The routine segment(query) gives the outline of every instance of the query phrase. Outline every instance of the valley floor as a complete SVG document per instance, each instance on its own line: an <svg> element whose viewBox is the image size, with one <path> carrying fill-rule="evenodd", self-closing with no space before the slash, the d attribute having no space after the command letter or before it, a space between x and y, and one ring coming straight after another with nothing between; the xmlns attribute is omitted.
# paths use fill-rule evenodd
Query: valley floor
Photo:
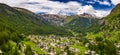
<svg viewBox="0 0 120 55"><path fill-rule="evenodd" d="M108 43L104 42L99 36L98 40L96 37L97 40L92 39L92 37L90 37L90 38L86 36L87 37L81 37L83 38L77 37L62 37L53 35L47 36L30 35L29 35L25 40L20 43L22 45L20 45L22 48L22 55L26 55L27 54L23 51L26 49L26 46L30 46L31 52L32 50L32 55L42 55L40 54L45 55L110 55L108 54L113 55L119 55L120 53L120 43L116 43L112 44L112 43L106 40L104 40L110 43ZM89 34L88 36L90 36Z"/></svg>

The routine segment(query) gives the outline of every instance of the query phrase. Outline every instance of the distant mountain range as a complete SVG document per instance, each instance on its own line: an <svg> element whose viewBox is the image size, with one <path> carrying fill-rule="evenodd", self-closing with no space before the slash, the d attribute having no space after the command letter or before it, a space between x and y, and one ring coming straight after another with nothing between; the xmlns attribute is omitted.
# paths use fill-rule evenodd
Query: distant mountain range
<svg viewBox="0 0 120 55"><path fill-rule="evenodd" d="M74 32L80 33L84 33L85 34L87 32L99 31L98 30L101 25L105 26L104 29L106 26L113 26L111 25L112 24L108 25L108 23L116 24L114 26L113 24L114 28L117 28L115 27L119 28L119 22L117 18L118 17L119 17L119 11L119 9L118 9L120 5L119 4L112 10L111 14L106 17L105 17L101 19L100 19L95 15L94 15L87 13L80 14L78 15L79 14L75 15L76 14L72 15L62 15L58 14L60 15L56 14L36 14L28 10L23 8L11 7L7 5L3 4L0 4L0 20L4 21L3 23L13 28L21 33L28 34L52 34L63 35L65 34L70 35L71 31ZM114 18L115 22L117 19L118 23L117 21L116 23L112 21L111 21L114 16L116 17L116 19ZM115 13L115 15L114 15L113 13ZM117 17L116 15L118 15ZM110 27L112 28L113 28L113 27Z"/></svg>
<svg viewBox="0 0 120 55"><path fill-rule="evenodd" d="M52 8L48 7L44 7L44 6L40 8L39 7L40 11L39 10L38 14L46 15L44 14L50 14L63 15L69 16L74 15L80 15L85 13L89 14L93 16L95 16L99 18L101 16L104 16L102 15L104 14L99 14L100 16L98 16L97 14L99 13L95 10L92 10L92 7L90 11L89 7L88 10L84 9L83 7L79 8L75 7L71 8L67 8L61 9L57 8L52 10ZM72 6L71 5L71 7L72 7ZM86 7L87 9L87 6Z"/></svg>
<svg viewBox="0 0 120 55"><path fill-rule="evenodd" d="M55 49L52 47L56 46L55 48L60 51L64 49L70 50L71 49L75 50L74 49L74 48L71 48L72 45L76 48L75 49L79 49L80 47L80 51L82 50L86 55L86 51L89 52L90 54L93 52L99 53L101 55L117 55L118 52L119 54L119 47L117 47L117 45L119 46L120 41L120 4L119 4L113 9L109 15L105 17L100 19L94 15L92 15L88 13L84 13L80 15L73 15L67 16L69 15L43 14L36 14L28 10L22 8L12 7L9 6L5 4L1 4L0 2L0 54L7 55L28 55L39 54L41 55L41 53L44 55L44 51L43 47L48 46L51 52L52 50L50 49ZM87 43L91 46L86 47L86 43ZM58 49L57 48L59 47L62 46L62 48ZM67 51L68 53L72 53L75 51L71 52ZM58 46L55 44L59 44ZM51 36L48 38L46 37ZM90 50L91 52L87 51ZM49 38L50 42L48 40ZM38 46L39 44L40 46L40 47ZM68 43L67 45L65 44ZM73 43L74 43L76 44L72 44ZM45 40L44 38L45 36ZM47 46L46 44L47 42ZM83 51L84 49L85 51ZM76 51L75 53L77 53ZM74 55L73 53L72 55ZM58 37L60 38L57 38ZM48 51L49 53L49 50Z"/></svg>
<svg viewBox="0 0 120 55"><path fill-rule="evenodd" d="M66 23L67 20L69 20L68 17L73 17L73 19L77 16L77 17L90 18L94 18L98 19L99 18L94 15L88 14L89 13L85 13L78 15L73 15L67 16L69 15L64 15L52 14L37 14L42 17L49 22L53 24L59 25L62 26Z"/></svg>
<svg viewBox="0 0 120 55"><path fill-rule="evenodd" d="M25 9L17 8L13 8L9 6L4 4L0 4L0 17L1 23L5 25L6 26L13 28L15 29L13 30L15 30L22 34L28 34L26 35L33 34L44 34L42 35L46 34L49 35L49 34L64 35L64 34L67 35L64 33L69 33L63 29L65 28L54 26L56 25L50 25L49 22L45 21L44 19L37 15Z"/></svg>

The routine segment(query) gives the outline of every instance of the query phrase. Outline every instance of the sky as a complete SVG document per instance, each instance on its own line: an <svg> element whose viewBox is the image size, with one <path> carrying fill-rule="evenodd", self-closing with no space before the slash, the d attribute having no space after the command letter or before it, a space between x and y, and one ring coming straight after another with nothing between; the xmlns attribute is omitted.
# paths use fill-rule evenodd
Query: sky
<svg viewBox="0 0 120 55"><path fill-rule="evenodd" d="M10 6L15 7L25 8L35 13L54 14L67 15L80 14L84 13L88 13L92 15L94 15L98 17L103 17L107 16L110 12L115 6L116 5L119 3L120 3L120 0L0 0L0 3L4 3Z"/></svg>

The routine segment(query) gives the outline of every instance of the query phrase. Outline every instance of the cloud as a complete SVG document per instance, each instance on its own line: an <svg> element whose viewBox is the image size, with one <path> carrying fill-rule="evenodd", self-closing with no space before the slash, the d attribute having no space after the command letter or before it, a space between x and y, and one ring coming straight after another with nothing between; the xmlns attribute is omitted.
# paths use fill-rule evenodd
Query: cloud
<svg viewBox="0 0 120 55"><path fill-rule="evenodd" d="M97 17L103 17L107 16L110 12L112 10L96 10L96 13L93 14L96 14Z"/></svg>
<svg viewBox="0 0 120 55"><path fill-rule="evenodd" d="M118 5L116 4L120 3L120 0L111 0L114 5Z"/></svg>
<svg viewBox="0 0 120 55"><path fill-rule="evenodd" d="M106 5L110 6L111 4L107 1L99 1L98 0L99 4Z"/></svg>
<svg viewBox="0 0 120 55"><path fill-rule="evenodd" d="M111 3L107 1L109 0L102 0L104 1L98 0L94 0L94 2L97 2L102 5L106 5L110 6L111 4Z"/></svg>
<svg viewBox="0 0 120 55"><path fill-rule="evenodd" d="M86 1L86 3L91 4L95 4L95 2L91 1Z"/></svg>
<svg viewBox="0 0 120 55"><path fill-rule="evenodd" d="M94 9L92 6L93 5L88 5L82 6L80 3L73 1L66 3L64 3L56 1L42 0L0 0L0 3L4 3L9 5L13 7L18 7L25 8L33 12L38 13L54 14L60 14L64 15L69 14L78 14L87 13L94 14L99 17L101 17L105 16L105 14L109 11L99 10L99 11ZM105 2L101 3L103 2L100 3L103 4L109 5L107 4L109 3Z"/></svg>

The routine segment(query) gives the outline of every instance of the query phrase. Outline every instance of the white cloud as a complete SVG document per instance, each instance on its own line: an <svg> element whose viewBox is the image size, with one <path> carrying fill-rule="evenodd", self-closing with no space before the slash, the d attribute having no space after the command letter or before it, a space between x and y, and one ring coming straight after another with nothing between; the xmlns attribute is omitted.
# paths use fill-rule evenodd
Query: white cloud
<svg viewBox="0 0 120 55"><path fill-rule="evenodd" d="M102 0L104 1L98 0L94 0L94 2L97 2L102 5L106 5L110 6L111 4L111 3L107 1L109 0Z"/></svg>
<svg viewBox="0 0 120 55"><path fill-rule="evenodd" d="M105 10L101 11L103 10L100 11L96 10L90 5L82 6L80 3L76 2L72 2L74 1L66 3L59 2L55 2L47 0L0 0L0 3L4 3L9 5L13 7L18 7L25 8L32 11L33 12L38 13L39 12L43 12L49 14L61 14L65 15L66 13L69 14L67 13L81 14L85 12L86 13L94 14L99 17L104 17L108 11L103 11ZM37 4L30 4L28 3L33 3L31 2L37 2ZM103 4L107 4L109 3L103 2Z"/></svg>
<svg viewBox="0 0 120 55"><path fill-rule="evenodd" d="M114 5L118 5L116 4L120 3L120 0L111 0Z"/></svg>
<svg viewBox="0 0 120 55"><path fill-rule="evenodd" d="M110 6L111 4L107 1L105 1L101 2L103 1L99 1L98 0L99 4L106 5Z"/></svg>
<svg viewBox="0 0 120 55"><path fill-rule="evenodd" d="M95 2L91 1L86 1L86 3L93 4L95 4Z"/></svg>
<svg viewBox="0 0 120 55"><path fill-rule="evenodd" d="M106 11L104 10L96 10L96 13L93 14L96 14L97 17L104 17L108 15L109 14L111 10Z"/></svg>

